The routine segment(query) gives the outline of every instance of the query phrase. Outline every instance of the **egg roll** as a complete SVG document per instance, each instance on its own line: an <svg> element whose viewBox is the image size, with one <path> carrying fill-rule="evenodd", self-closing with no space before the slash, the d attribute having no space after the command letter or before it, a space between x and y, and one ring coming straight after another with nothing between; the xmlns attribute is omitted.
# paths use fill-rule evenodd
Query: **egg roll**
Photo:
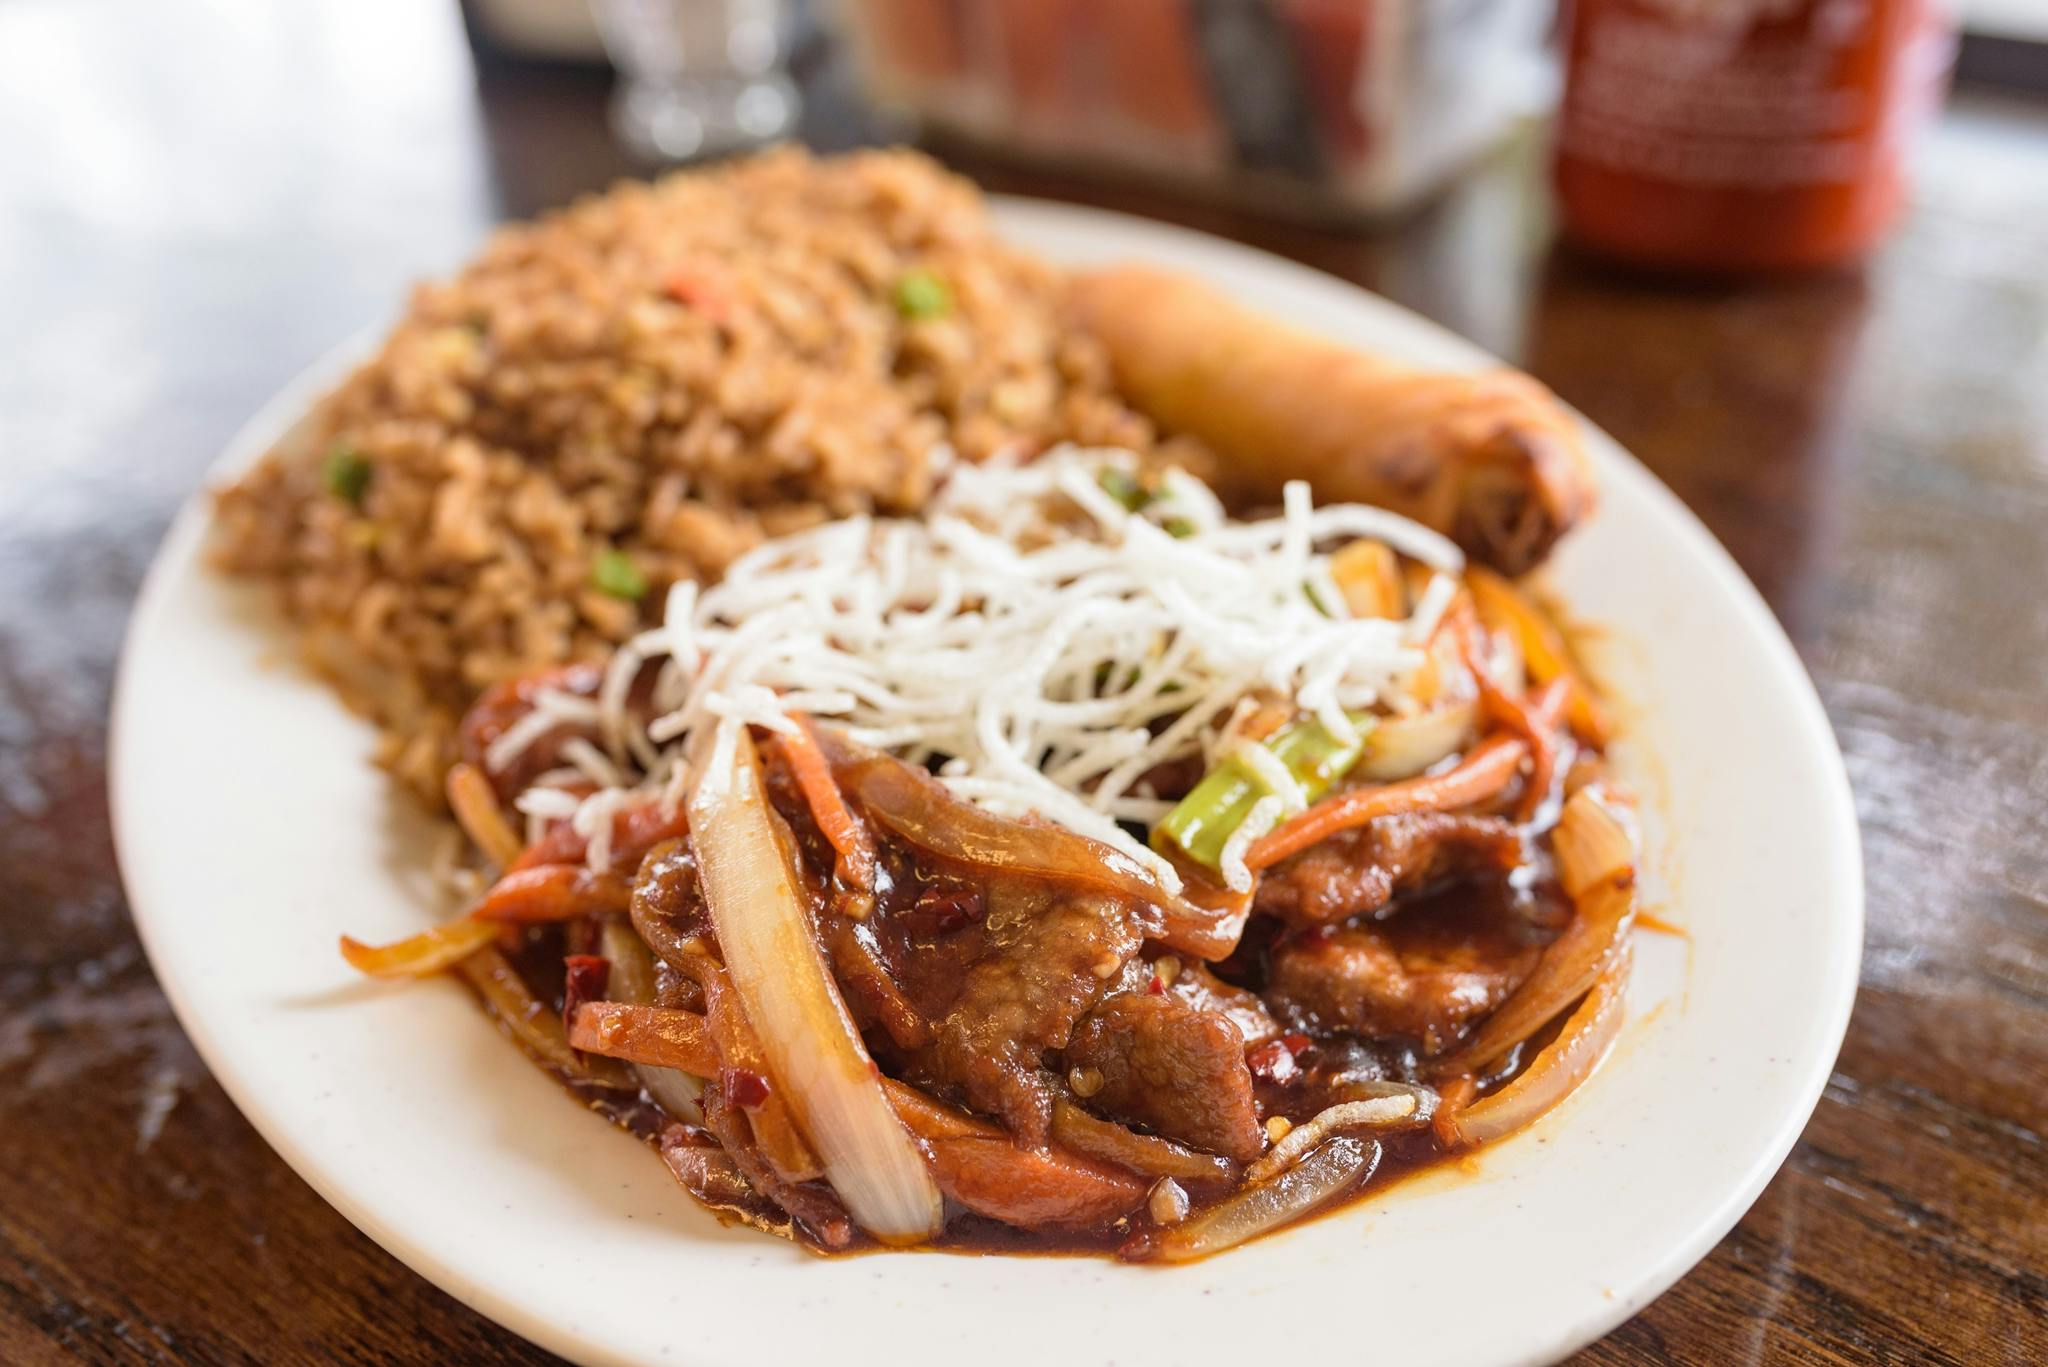
<svg viewBox="0 0 2048 1367"><path fill-rule="evenodd" d="M1513 576L1531 569L1596 505L1596 490L1576 420L1543 385L1508 368L1473 374L1436 371L1313 336L1249 310L1187 275L1121 265L1073 275L1067 291L1072 324L1100 339L1123 395L1169 434L1193 437L1214 450L1225 494L1240 503L1271 501L1287 480L1306 479L1320 501L1362 502L1388 508L1451 536L1476 560Z"/></svg>

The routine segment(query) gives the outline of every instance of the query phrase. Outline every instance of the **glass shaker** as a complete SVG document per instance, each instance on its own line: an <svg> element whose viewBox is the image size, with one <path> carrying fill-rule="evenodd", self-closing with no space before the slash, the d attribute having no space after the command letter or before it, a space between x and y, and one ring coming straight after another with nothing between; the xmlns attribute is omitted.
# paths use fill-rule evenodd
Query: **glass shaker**
<svg viewBox="0 0 2048 1367"><path fill-rule="evenodd" d="M791 0L590 0L619 81L612 105L613 128L629 147L644 159L678 161L742 150L782 137L793 126L800 109L799 95L784 68L791 25Z"/></svg>

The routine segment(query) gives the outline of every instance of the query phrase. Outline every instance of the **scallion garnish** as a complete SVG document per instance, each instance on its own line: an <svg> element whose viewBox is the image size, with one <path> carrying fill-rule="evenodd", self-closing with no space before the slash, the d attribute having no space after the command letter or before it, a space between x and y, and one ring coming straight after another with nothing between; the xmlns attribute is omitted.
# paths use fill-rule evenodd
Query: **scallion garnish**
<svg viewBox="0 0 2048 1367"><path fill-rule="evenodd" d="M1152 831L1154 846L1169 840L1197 862L1213 870L1220 867L1224 846L1269 789L1245 764L1226 755ZM1348 743L1336 739L1321 723L1311 719L1288 725L1263 742L1288 770L1311 803L1320 797L1358 761L1375 720L1369 716L1352 716L1357 738Z"/></svg>
<svg viewBox="0 0 2048 1367"><path fill-rule="evenodd" d="M609 596L627 601L638 601L646 595L649 586L643 573L626 553L615 549L608 549L597 556L593 564L592 583L597 590Z"/></svg>
<svg viewBox="0 0 2048 1367"><path fill-rule="evenodd" d="M373 472L370 463L361 453L346 445L337 445L328 454L322 468L323 484L329 493L354 506L361 507Z"/></svg>
<svg viewBox="0 0 2048 1367"><path fill-rule="evenodd" d="M1098 472L1097 481L1100 487L1128 511L1136 512L1150 501L1151 496L1130 472L1113 465L1104 467Z"/></svg>
<svg viewBox="0 0 2048 1367"><path fill-rule="evenodd" d="M899 316L907 320L920 321L943 317L951 311L952 297L950 289L943 279L928 269L918 268L907 272L896 280L892 298Z"/></svg>

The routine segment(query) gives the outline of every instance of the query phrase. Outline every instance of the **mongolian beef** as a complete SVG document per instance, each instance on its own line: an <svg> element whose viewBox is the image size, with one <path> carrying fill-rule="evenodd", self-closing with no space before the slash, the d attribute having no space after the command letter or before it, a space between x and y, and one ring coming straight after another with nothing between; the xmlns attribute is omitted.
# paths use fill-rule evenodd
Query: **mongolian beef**
<svg viewBox="0 0 2048 1367"><path fill-rule="evenodd" d="M570 481L554 438L491 420L507 481L478 512L495 546L412 579L401 552L365 540L334 579L324 532L379 511L359 482L325 492L285 453L223 501L231 538L252 555L251 510L274 503L271 573L317 629L326 592L377 592L435 620L439 654L381 660L437 699L469 698L458 724L418 723L467 844L449 878L468 904L457 918L393 945L342 944L357 969L383 977L459 974L522 1047L580 1098L648 1142L691 1194L718 1214L828 1252L880 1245L1100 1251L1163 1264L1204 1257L1336 1204L1399 1171L1509 1134L1556 1105L1598 1066L1622 1021L1637 860L1628 801L1605 767L1608 721L1558 627L1516 582L1594 505L1573 423L1525 377L1430 375L1278 328L1185 279L1130 267L1065 277L1004 250L1002 270L1029 280L1038 352L1088 358L1041 416L977 447L957 439L1005 407L945 410L918 364L878 353L862 384L916 383L890 400L886 441L916 443L917 490L752 520L746 479L678 474L680 495L745 528L743 542L698 565L681 539L624 616L594 624L605 649L556 638L517 672L447 653L501 560L546 569L521 532L519 480ZM434 524L463 462L385 452L363 478L393 480L384 514ZM374 419L345 440L484 441L482 407L442 415L466 436ZM653 427L611 455L647 463L622 496L656 500L675 448ZM804 503L811 461L792 445L759 507ZM619 508L615 530L576 520L578 542L670 536ZM1081 435L1062 419L1083 393L1128 438ZM542 576L521 589L572 615L575 591ZM679 407L676 423L718 422L712 386ZM359 375L351 392L359 414L400 400ZM741 358L713 326L708 363ZM801 278L805 249L790 248L773 269ZM952 297L950 256L924 294ZM784 392L801 409L812 382L790 375ZM901 280L901 256L876 264L874 280ZM574 497L611 508L600 483Z"/></svg>

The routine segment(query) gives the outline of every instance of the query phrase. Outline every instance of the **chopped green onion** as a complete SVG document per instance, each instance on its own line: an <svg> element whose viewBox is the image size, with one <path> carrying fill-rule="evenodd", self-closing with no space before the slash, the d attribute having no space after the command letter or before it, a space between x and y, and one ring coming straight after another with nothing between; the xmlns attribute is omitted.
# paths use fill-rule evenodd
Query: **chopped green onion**
<svg viewBox="0 0 2048 1367"><path fill-rule="evenodd" d="M1150 501L1150 495L1132 474L1116 466L1105 466L1098 472L1097 483L1128 511L1136 512Z"/></svg>
<svg viewBox="0 0 2048 1367"><path fill-rule="evenodd" d="M1269 792L1264 783L1236 758L1227 756L1152 830L1154 846L1170 841L1197 862L1211 869L1219 869L1223 847L1257 802ZM1349 745L1338 740L1320 723L1311 719L1287 725L1263 743L1281 760L1311 803L1320 797L1358 761L1375 720L1370 715L1356 714L1350 716L1358 735Z"/></svg>
<svg viewBox="0 0 2048 1367"><path fill-rule="evenodd" d="M1163 522L1162 527L1170 536L1181 539L1193 537L1199 531L1194 522L1184 517L1170 517Z"/></svg>
<svg viewBox="0 0 2048 1367"><path fill-rule="evenodd" d="M638 601L646 595L649 587L646 578L631 558L623 552L612 548L599 554L593 565L592 585L601 592L612 597L628 601Z"/></svg>
<svg viewBox="0 0 2048 1367"><path fill-rule="evenodd" d="M892 297L898 314L907 320L918 321L944 317L952 310L951 290L943 279L930 270L919 268L907 272L896 280Z"/></svg>
<svg viewBox="0 0 2048 1367"><path fill-rule="evenodd" d="M372 471L369 461L357 451L345 445L337 445L327 456L322 468L323 484L329 493L359 508L366 494Z"/></svg>

